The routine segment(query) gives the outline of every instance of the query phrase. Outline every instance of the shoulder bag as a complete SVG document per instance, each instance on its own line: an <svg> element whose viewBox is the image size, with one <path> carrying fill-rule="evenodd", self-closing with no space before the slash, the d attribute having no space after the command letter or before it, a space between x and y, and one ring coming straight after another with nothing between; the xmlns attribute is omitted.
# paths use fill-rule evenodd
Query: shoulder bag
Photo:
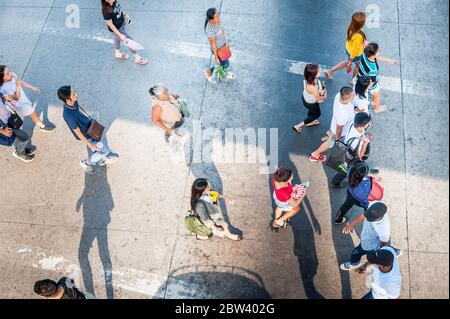
<svg viewBox="0 0 450 319"><path fill-rule="evenodd" d="M88 117L92 120L88 129L85 133L90 137L92 138L92 140L97 142L101 140L105 127L102 125L88 114L79 104L78 106L86 115Z"/></svg>

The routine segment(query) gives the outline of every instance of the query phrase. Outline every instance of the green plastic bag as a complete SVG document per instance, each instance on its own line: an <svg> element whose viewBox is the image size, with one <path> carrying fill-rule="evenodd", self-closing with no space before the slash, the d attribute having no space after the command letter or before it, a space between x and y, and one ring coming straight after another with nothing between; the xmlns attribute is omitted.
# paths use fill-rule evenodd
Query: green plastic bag
<svg viewBox="0 0 450 319"><path fill-rule="evenodd" d="M217 83L227 81L227 68L226 68L221 65L219 65L215 67L213 73L213 77Z"/></svg>
<svg viewBox="0 0 450 319"><path fill-rule="evenodd" d="M211 231L210 230L207 226L203 224L198 216L195 212L189 210L189 214L185 217L185 224L187 229L192 233L202 236L209 236Z"/></svg>

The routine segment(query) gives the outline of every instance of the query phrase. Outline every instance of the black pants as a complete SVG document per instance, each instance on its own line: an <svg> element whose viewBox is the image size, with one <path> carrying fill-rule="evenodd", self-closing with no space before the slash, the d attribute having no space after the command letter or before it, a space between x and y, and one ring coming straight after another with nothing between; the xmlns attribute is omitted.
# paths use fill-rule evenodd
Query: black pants
<svg viewBox="0 0 450 319"><path fill-rule="evenodd" d="M175 129L179 128L183 125L185 120L184 121L184 117L181 117L180 121L175 122L171 129ZM165 133L166 137L170 136L166 131Z"/></svg>
<svg viewBox="0 0 450 319"><path fill-rule="evenodd" d="M341 219L345 217L346 213L355 205L357 205L359 207L363 208L358 200L355 199L350 193L348 189L347 190L347 196L346 200L340 208L336 216L336 220L340 221Z"/></svg>
<svg viewBox="0 0 450 319"><path fill-rule="evenodd" d="M302 99L304 106L308 109L308 113L307 116L304 121L305 125L307 125L309 124L320 117L321 115L320 105L317 102L313 104L307 103L302 94Z"/></svg>
<svg viewBox="0 0 450 319"><path fill-rule="evenodd" d="M333 178L332 180L332 184L336 186L338 186L344 181L347 176L347 174L340 172L338 172Z"/></svg>

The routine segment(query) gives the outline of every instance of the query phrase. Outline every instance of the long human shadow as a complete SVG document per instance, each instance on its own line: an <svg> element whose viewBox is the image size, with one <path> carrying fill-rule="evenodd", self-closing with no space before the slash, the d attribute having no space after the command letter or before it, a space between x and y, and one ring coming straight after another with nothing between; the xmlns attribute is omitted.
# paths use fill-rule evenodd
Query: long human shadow
<svg viewBox="0 0 450 319"><path fill-rule="evenodd" d="M76 205L76 211L79 212L82 206L84 224L79 247L78 256L86 291L95 294L94 289L93 276L91 264L89 258L89 253L93 245L94 240L97 240L98 249L103 268L105 281L106 293L108 299L114 299L113 288L112 265L108 244L108 225L111 221L111 212L114 208L114 202L107 176L107 167L96 167L96 171L94 175L85 174L85 188Z"/></svg>
<svg viewBox="0 0 450 319"><path fill-rule="evenodd" d="M287 229L277 230L280 232L291 229L294 236L294 244L293 251L298 260L299 269L303 284L305 293L308 299L324 299L324 297L316 288L314 281L319 264L317 254L315 242L314 233L321 235L321 227L315 215L313 207L307 195L300 206L300 212L291 218ZM282 128L280 134L280 138L283 142L279 147L279 166L286 166L292 169L294 178L292 184L301 184L302 180L296 165L292 161L289 154L291 153L290 149L292 144L290 140L294 138L290 132ZM269 175L269 182L270 196L272 198L274 189L273 190L272 179L273 175ZM275 211L276 205L272 199L272 214L270 221L271 225L275 216Z"/></svg>

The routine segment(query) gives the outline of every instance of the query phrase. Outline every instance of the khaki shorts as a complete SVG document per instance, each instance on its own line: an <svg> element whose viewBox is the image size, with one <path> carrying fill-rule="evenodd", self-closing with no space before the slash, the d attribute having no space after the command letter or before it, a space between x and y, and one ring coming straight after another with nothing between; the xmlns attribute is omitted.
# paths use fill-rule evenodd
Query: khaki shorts
<svg viewBox="0 0 450 319"><path fill-rule="evenodd" d="M336 136L330 129L329 131L328 129L327 134L329 137L328 142L327 140L329 148L332 148L334 145L336 140Z"/></svg>

